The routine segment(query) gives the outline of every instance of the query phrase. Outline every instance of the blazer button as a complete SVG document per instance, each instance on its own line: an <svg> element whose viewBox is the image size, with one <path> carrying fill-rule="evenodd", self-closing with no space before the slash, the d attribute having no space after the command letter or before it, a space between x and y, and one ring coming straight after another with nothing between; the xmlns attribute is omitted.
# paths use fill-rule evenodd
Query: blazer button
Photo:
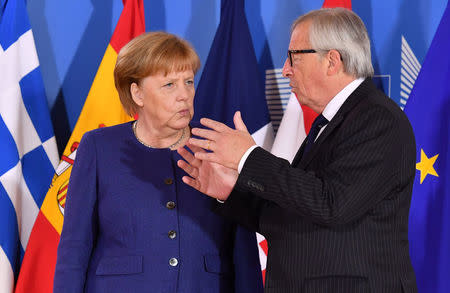
<svg viewBox="0 0 450 293"><path fill-rule="evenodd" d="M178 261L177 258L170 258L169 263L170 266L174 267L178 265Z"/></svg>
<svg viewBox="0 0 450 293"><path fill-rule="evenodd" d="M171 185L173 183L173 179L171 178L166 178L164 181L165 184L167 185Z"/></svg>
<svg viewBox="0 0 450 293"><path fill-rule="evenodd" d="M175 202L171 201L170 201L166 203L166 207L169 209L174 209L176 205L175 206Z"/></svg>
<svg viewBox="0 0 450 293"><path fill-rule="evenodd" d="M176 237L176 232L174 230L170 230L168 233L168 237L171 239L177 238Z"/></svg>

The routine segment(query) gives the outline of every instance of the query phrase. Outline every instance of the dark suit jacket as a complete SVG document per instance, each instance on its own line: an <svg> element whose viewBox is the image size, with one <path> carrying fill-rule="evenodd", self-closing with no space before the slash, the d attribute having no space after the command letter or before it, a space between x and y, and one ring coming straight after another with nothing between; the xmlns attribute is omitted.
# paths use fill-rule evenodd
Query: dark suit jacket
<svg viewBox="0 0 450 293"><path fill-rule="evenodd" d="M352 93L329 123L308 153L302 157L303 144L292 164L257 147L247 159L240 174L235 188L224 205L216 204L217 211L261 233L267 238L269 246L265 292L312 292L319 293L340 292L344 293L359 292L417 292L414 272L410 261L408 239L408 216L415 170L415 143L412 129L407 118L397 105L376 88L368 78Z"/></svg>

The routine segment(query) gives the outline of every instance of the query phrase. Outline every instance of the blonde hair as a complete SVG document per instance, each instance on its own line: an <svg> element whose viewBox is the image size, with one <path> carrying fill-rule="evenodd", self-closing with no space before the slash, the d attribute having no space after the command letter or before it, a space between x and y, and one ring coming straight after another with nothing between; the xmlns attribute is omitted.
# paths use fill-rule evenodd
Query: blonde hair
<svg viewBox="0 0 450 293"><path fill-rule="evenodd" d="M149 32L140 35L132 40L120 50L114 70L114 76L115 86L119 94L120 100L124 109L131 117L137 113L138 107L134 102L131 95L130 88L132 83L138 84L144 78L148 76L160 73L167 75L168 73L188 70L192 70L195 74L200 67L200 61L198 55L190 44L186 41L172 34L164 32Z"/></svg>

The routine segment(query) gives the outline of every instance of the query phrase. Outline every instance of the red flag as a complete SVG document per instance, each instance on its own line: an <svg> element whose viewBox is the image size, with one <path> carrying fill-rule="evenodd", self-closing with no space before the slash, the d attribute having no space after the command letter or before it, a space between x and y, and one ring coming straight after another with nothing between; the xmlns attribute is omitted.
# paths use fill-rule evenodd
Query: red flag
<svg viewBox="0 0 450 293"><path fill-rule="evenodd" d="M346 8L351 10L352 9L351 0L325 0L322 7L324 8L328 8L341 7Z"/></svg>

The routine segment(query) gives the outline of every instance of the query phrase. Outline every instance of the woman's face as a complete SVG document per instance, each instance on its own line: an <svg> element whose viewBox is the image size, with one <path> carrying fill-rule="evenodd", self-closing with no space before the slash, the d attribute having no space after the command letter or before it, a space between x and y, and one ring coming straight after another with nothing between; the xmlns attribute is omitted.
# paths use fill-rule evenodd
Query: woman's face
<svg viewBox="0 0 450 293"><path fill-rule="evenodd" d="M144 120L145 122L150 123L152 127L159 128L183 129L188 125L194 114L193 101L195 92L194 81L194 74L192 70L185 70L187 71L171 72L165 76L161 73L149 76L141 80L140 85L131 87L131 92L134 100L140 107L138 112L139 118Z"/></svg>

